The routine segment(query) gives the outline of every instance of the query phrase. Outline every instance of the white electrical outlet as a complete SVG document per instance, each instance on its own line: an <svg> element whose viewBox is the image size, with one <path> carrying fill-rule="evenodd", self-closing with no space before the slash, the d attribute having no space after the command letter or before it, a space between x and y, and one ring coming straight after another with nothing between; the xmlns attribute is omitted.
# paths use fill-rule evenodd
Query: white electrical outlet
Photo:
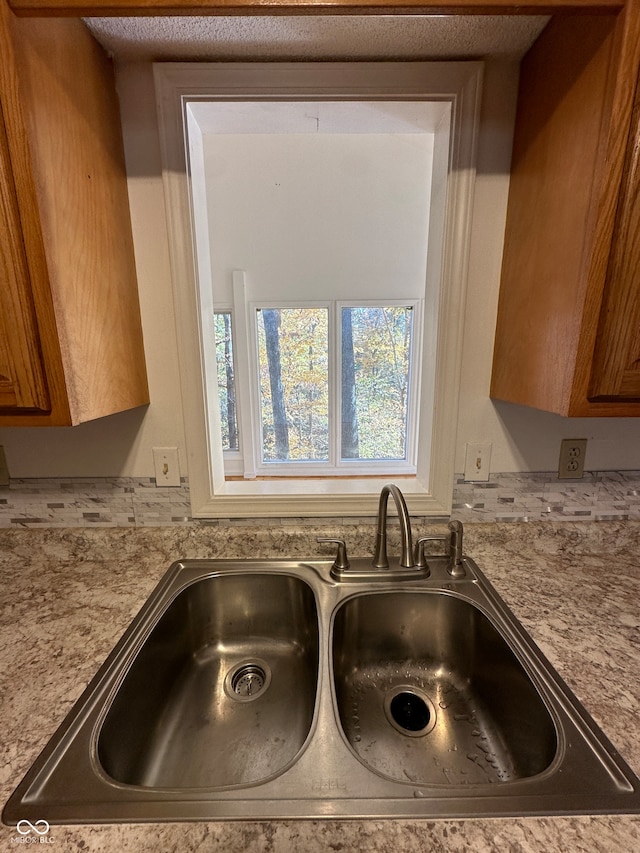
<svg viewBox="0 0 640 853"><path fill-rule="evenodd" d="M153 449L156 484L159 487L176 487L181 485L180 478L178 451L177 447L157 447Z"/></svg>
<svg viewBox="0 0 640 853"><path fill-rule="evenodd" d="M562 439L561 444L558 468L558 479L579 479L583 477L587 443L587 439Z"/></svg>
<svg viewBox="0 0 640 853"><path fill-rule="evenodd" d="M467 443L466 448L464 475L464 480L471 482L485 482L489 480L491 451L492 447L492 443Z"/></svg>

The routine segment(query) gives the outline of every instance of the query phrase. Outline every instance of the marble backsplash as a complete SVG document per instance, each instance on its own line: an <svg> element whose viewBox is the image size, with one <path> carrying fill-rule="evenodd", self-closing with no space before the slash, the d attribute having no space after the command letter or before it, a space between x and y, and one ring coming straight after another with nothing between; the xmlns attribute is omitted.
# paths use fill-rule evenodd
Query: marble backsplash
<svg viewBox="0 0 640 853"><path fill-rule="evenodd" d="M219 525L256 525L257 519L229 519L196 520L190 516L189 489L186 479L178 488L157 487L154 478L49 478L45 479L12 479L9 487L0 487L0 528L69 527L149 527L210 524ZM589 472L582 480L558 480L556 473L515 473L493 474L487 483L468 483L458 474L454 480L452 516L466 523L481 522L571 521L613 521L640 520L640 471ZM281 518L274 522L281 525L316 524L318 519ZM343 524L373 524L373 518L340 518Z"/></svg>

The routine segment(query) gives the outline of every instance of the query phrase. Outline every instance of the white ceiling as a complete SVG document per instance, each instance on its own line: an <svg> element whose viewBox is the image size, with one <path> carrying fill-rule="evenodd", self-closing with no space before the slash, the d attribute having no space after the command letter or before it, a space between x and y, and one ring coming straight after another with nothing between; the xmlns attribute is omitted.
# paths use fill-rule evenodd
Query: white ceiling
<svg viewBox="0 0 640 853"><path fill-rule="evenodd" d="M341 16L251 16L90 18L84 20L99 42L119 60L127 60L328 59L376 59L481 58L490 56L505 59L521 59L549 19L539 16Z"/></svg>

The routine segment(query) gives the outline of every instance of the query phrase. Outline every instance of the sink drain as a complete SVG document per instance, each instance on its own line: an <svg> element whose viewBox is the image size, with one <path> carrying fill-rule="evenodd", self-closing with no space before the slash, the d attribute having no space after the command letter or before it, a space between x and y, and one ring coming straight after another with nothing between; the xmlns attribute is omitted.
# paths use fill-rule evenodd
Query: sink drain
<svg viewBox="0 0 640 853"><path fill-rule="evenodd" d="M402 685L394 688L385 695L384 708L387 719L396 730L409 737L421 737L432 731L436 723L436 712L433 703L421 690L412 685Z"/></svg>
<svg viewBox="0 0 640 853"><path fill-rule="evenodd" d="M267 690L271 680L271 671L265 661L253 659L240 662L227 673L224 684L225 691L230 698L240 701L250 701L257 698Z"/></svg>

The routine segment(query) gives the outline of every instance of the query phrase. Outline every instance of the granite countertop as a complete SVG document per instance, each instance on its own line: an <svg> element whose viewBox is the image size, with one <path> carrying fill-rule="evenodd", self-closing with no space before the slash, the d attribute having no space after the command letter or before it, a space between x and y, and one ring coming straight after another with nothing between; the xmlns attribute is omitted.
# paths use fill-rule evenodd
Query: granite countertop
<svg viewBox="0 0 640 853"><path fill-rule="evenodd" d="M0 618L0 709L3 737L0 799L4 803L172 561L179 558L303 555L318 554L317 535L336 536L341 529L328 523L321 526L208 527L0 530L1 613ZM471 555L633 769L640 775L640 568L636 559L640 543L640 522L565 523L468 524L464 551ZM56 849L91 851L167 851L216 850L233 853L347 850L370 851L545 851L640 851L640 816L582 816L545 818L448 820L291 820L52 827L50 834ZM372 526L356 525L344 531L353 555L369 553L373 540ZM1 826L0 839L8 845L16 843L16 829Z"/></svg>

